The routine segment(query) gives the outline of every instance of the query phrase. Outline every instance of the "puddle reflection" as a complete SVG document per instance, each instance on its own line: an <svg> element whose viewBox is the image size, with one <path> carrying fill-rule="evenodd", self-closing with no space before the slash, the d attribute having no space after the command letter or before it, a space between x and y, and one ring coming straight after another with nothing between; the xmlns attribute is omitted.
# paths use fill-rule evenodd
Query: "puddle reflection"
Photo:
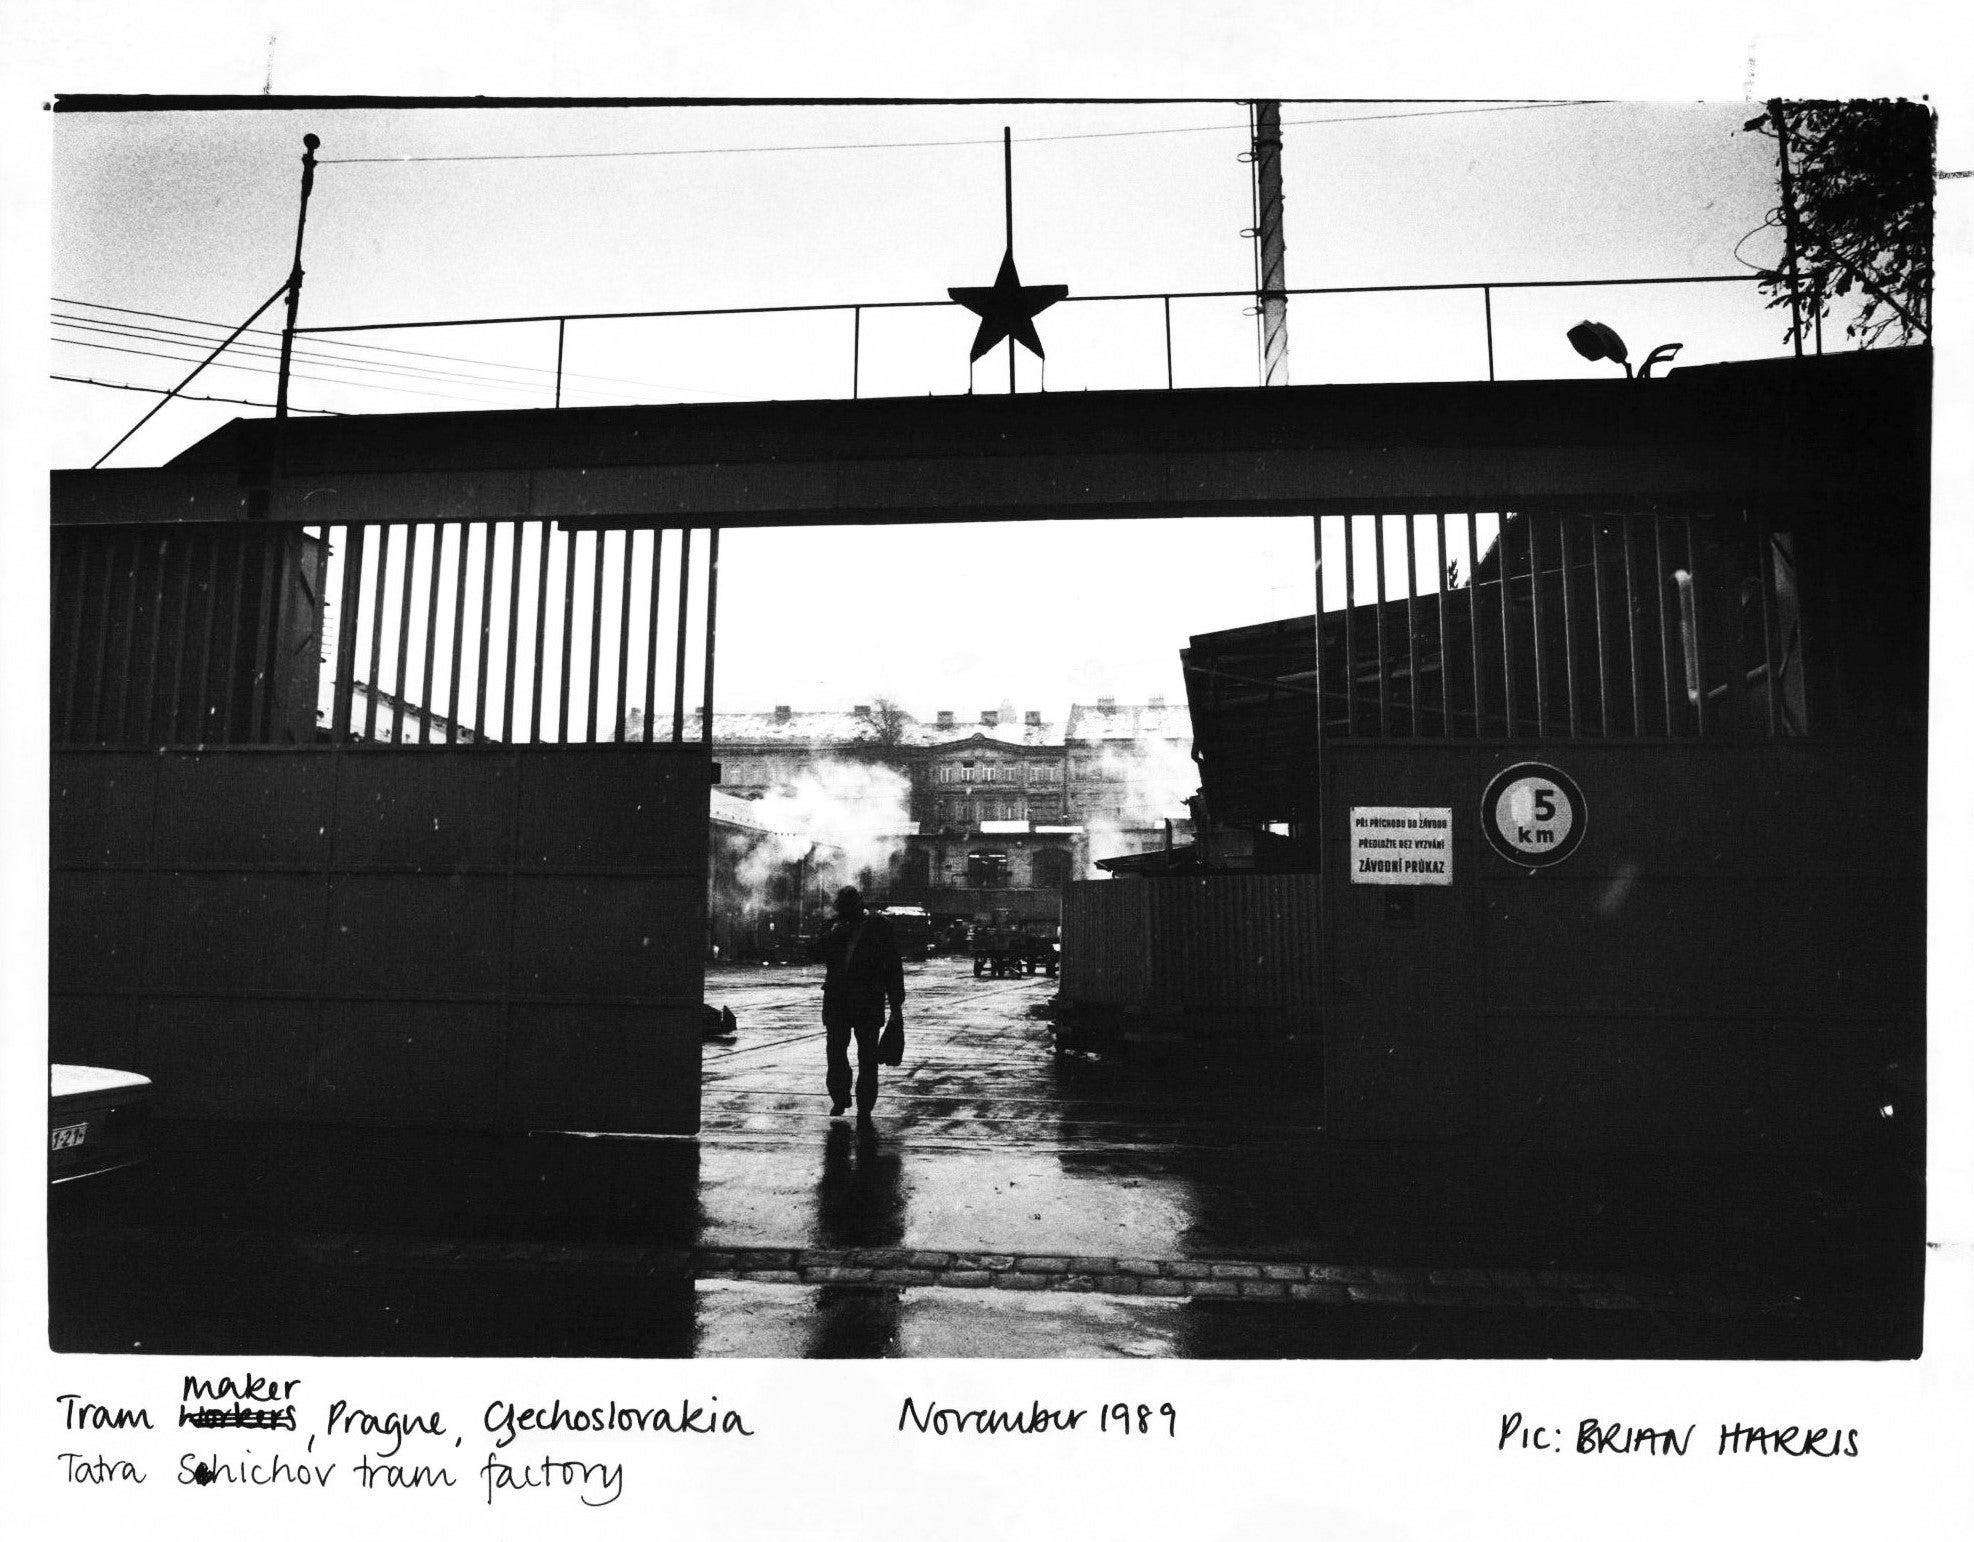
<svg viewBox="0 0 1974 1542"><path fill-rule="evenodd" d="M819 1245L829 1247L879 1247L900 1245L905 1233L907 1201L902 1147L839 1122L831 1124L825 1135L822 1170L816 1191L816 1234Z"/></svg>
<svg viewBox="0 0 1974 1542"><path fill-rule="evenodd" d="M868 1131L833 1122L825 1133L822 1168L816 1191L816 1238L821 1247L897 1247L905 1237L907 1202L903 1150ZM858 1284L825 1284L817 1291L805 1354L811 1358L885 1358L899 1354L902 1288Z"/></svg>

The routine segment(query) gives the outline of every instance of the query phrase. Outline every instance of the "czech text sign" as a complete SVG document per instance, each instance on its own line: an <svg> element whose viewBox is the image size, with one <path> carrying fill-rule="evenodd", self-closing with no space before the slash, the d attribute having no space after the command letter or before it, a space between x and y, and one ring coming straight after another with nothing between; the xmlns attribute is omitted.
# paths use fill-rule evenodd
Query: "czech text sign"
<svg viewBox="0 0 1974 1542"><path fill-rule="evenodd" d="M1355 807L1350 810L1350 876L1352 883L1397 885L1452 884L1452 810L1448 808L1413 807Z"/></svg>
<svg viewBox="0 0 1974 1542"><path fill-rule="evenodd" d="M1531 868L1551 866L1572 854L1584 835L1588 810L1581 791L1570 777L1552 766L1527 761L1510 767L1493 777L1482 799L1482 831L1495 850L1509 861Z"/></svg>

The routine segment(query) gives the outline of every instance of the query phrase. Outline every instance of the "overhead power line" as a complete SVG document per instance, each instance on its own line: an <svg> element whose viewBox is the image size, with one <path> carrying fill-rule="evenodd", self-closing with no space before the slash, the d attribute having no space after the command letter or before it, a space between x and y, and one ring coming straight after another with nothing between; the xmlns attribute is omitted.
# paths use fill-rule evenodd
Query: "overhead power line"
<svg viewBox="0 0 1974 1542"><path fill-rule="evenodd" d="M149 350L58 337L51 340L66 345L162 359L180 363L193 362L193 355L177 353L162 353ZM387 387L375 387L411 394L487 406L505 406L510 404L445 392L426 390L406 385ZM277 376L280 370L216 359L207 368ZM290 370L290 378L347 387L364 384L305 374Z"/></svg>
<svg viewBox="0 0 1974 1542"><path fill-rule="evenodd" d="M207 366L275 303L286 295L292 304L294 278L280 286L258 307L237 325L196 365L192 371L163 394L162 398L93 462L90 469L96 469L148 423ZM282 376L279 400L285 404L287 380L285 371Z"/></svg>
<svg viewBox="0 0 1974 1542"><path fill-rule="evenodd" d="M544 388L556 373L552 367L513 363L327 337L314 337L317 346L399 356L403 358L467 364L539 377ZM589 390L567 382L586 381L630 387L645 391L672 392L721 398L725 393L667 383L566 370L561 373L566 388L584 395L605 399L623 394ZM63 297L52 297L53 305L72 306L225 331L223 324L202 319ZM276 339L282 335L278 329L249 328L246 335ZM86 321L94 322L94 318L65 318L73 322Z"/></svg>
<svg viewBox="0 0 1974 1542"><path fill-rule="evenodd" d="M357 389L404 391L499 407L540 405L546 393L546 382L507 379L443 370L428 370L382 362L343 359L298 347L291 357L314 367L383 378L352 378L350 374L294 376ZM130 343L154 344L162 348L197 348L212 339L164 328L89 324L58 316L54 318L55 326ZM279 361L280 349L267 343L235 342L227 356L260 361ZM410 381L436 386L475 387L509 394L499 397L416 391ZM572 392L598 405L622 400L623 394L576 387ZM52 340L74 346L106 347L110 345L58 334ZM193 355L129 349L156 357L191 360ZM211 367L248 368L220 361Z"/></svg>
<svg viewBox="0 0 1974 1542"><path fill-rule="evenodd" d="M347 388L396 392L501 409L542 405L540 385L439 372L397 372L386 366L343 361L298 351L296 356L318 368L386 372L383 379L357 379L291 371L291 378ZM119 343L155 343L161 348L196 347L207 340L184 334L159 334L163 329L102 330L77 328L119 339ZM196 353L168 352L58 335L50 339L56 343L188 363L196 361ZM512 395L500 398L416 387L408 382L416 379L423 385L465 385L525 394L518 403ZM228 357L264 361L278 360L279 350L265 345L235 344ZM278 375L280 370L222 358L212 361L209 368ZM577 393L592 399L592 405L613 405L612 394L584 389ZM717 393L693 391L697 396ZM614 404L622 404L619 392ZM661 387L661 390L692 389Z"/></svg>
<svg viewBox="0 0 1974 1542"><path fill-rule="evenodd" d="M109 382L87 377L80 377L51 373L48 378L55 381L159 395L173 394L166 388L142 385L126 382ZM273 410L275 404L240 398L190 394L181 392L176 394L177 400L245 405ZM324 415L345 415L334 410L302 407L290 404L290 411Z"/></svg>
<svg viewBox="0 0 1974 1542"><path fill-rule="evenodd" d="M490 162L549 160L648 158L712 155L968 147L1002 143L1000 139L969 138L961 139L703 147L608 151L527 152L444 155L414 155L322 158L318 165L341 165ZM1525 111L1601 104L1595 99L1532 102L1380 113L1331 116L1301 120L1284 120L1284 126L1318 126L1388 120ZM1017 142L1028 144L1200 133L1247 132L1246 123L1018 136Z"/></svg>
<svg viewBox="0 0 1974 1542"><path fill-rule="evenodd" d="M382 361L374 362L341 358L314 348L294 348L291 357L328 368L443 383L478 385L494 389L540 394L542 388L538 383L507 380L449 370L434 370ZM212 340L206 336L174 329L58 316L53 319L56 326L83 332L171 346L202 345ZM279 359L281 351L278 346L255 342L236 342L231 352L251 358ZM372 384L376 382L353 381L349 384Z"/></svg>

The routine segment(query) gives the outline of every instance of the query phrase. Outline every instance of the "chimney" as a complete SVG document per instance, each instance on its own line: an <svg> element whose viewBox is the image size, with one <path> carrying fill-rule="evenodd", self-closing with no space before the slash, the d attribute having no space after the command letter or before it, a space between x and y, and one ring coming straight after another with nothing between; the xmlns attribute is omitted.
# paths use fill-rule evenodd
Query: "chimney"
<svg viewBox="0 0 1974 1542"><path fill-rule="evenodd" d="M1153 709L1163 709L1166 705L1165 699L1162 694L1151 696L1148 701L1148 706Z"/></svg>
<svg viewBox="0 0 1974 1542"><path fill-rule="evenodd" d="M1025 712L1024 721L1027 727L1042 727L1041 711L1035 710Z"/></svg>
<svg viewBox="0 0 1974 1542"><path fill-rule="evenodd" d="M955 716L952 710L941 710L937 712L936 727L941 730L952 730L955 726Z"/></svg>
<svg viewBox="0 0 1974 1542"><path fill-rule="evenodd" d="M778 705L774 708L774 719L777 724L787 723L792 718L792 710L790 705Z"/></svg>
<svg viewBox="0 0 1974 1542"><path fill-rule="evenodd" d="M858 704L852 708L854 716L859 719L869 719L871 715L871 707L867 704Z"/></svg>
<svg viewBox="0 0 1974 1542"><path fill-rule="evenodd" d="M1107 696L1099 696L1097 703L1097 707L1100 712L1107 713L1115 712L1116 702L1115 697Z"/></svg>
<svg viewBox="0 0 1974 1542"><path fill-rule="evenodd" d="M999 719L999 714L993 710L983 710L980 715L980 721L983 726L992 727L997 726Z"/></svg>

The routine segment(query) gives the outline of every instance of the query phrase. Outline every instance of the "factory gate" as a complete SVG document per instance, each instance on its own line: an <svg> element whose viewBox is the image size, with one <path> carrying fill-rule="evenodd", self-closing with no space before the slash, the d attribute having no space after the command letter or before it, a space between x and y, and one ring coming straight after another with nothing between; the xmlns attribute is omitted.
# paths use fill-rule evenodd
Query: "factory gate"
<svg viewBox="0 0 1974 1542"><path fill-rule="evenodd" d="M691 669L710 697L718 532L570 532L543 520L312 527L233 523L58 527L54 533L51 862L51 1059L124 1066L155 1078L161 1114L224 1119L691 1133L697 1129L710 747L685 703Z"/></svg>
<svg viewBox="0 0 1974 1542"><path fill-rule="evenodd" d="M1301 713L1272 713L1274 739L1247 743L1257 777L1313 767L1318 710L1326 1124L1343 1137L1586 1149L1790 1149L1855 1135L1874 1119L1886 1065L1922 1054L1924 958L1924 540L1896 526L1761 518L1739 509L1717 513L1325 516L1315 521L1319 579L1330 598L1319 651L1277 668L1190 655L1196 713L1214 694L1300 701Z"/></svg>

